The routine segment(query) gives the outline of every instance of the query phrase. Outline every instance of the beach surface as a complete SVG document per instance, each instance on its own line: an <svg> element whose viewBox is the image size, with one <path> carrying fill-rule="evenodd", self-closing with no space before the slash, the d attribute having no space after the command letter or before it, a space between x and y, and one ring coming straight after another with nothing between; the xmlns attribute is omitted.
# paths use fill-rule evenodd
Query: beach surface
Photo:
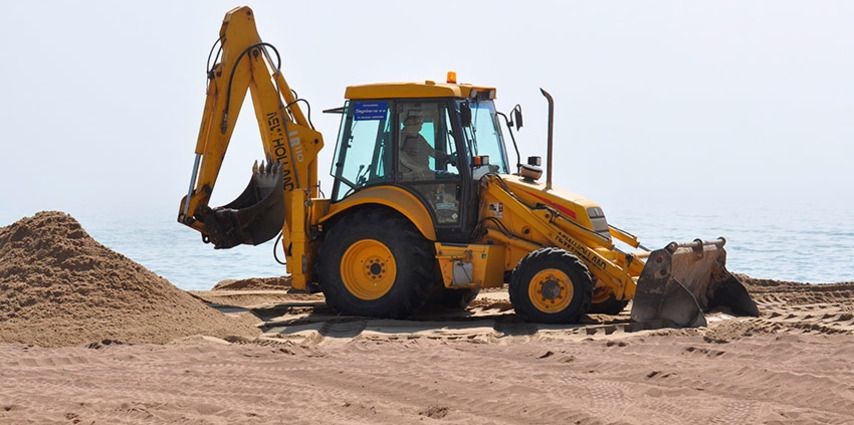
<svg viewBox="0 0 854 425"><path fill-rule="evenodd" d="M466 313L432 312L417 320L401 321L337 317L324 309L321 296L252 289L213 291L194 295L218 301L217 308L232 315L254 310L263 333L260 338L192 336L161 345L103 342L52 348L6 344L0 346L0 423L389 423L601 424L742 423L854 423L854 302L854 284L815 286L754 280L751 289L763 312L760 318L735 318L720 314L710 315L710 327L698 329L664 329L627 332L625 317L591 316L591 323L580 325L533 325L516 320L502 290L483 293Z"/></svg>
<svg viewBox="0 0 854 425"><path fill-rule="evenodd" d="M179 423L189 424L284 423L629 424L717 423L726 424L854 423L854 283L815 285L740 277L761 309L759 318L734 317L721 312L710 313L707 328L633 330L626 311L619 316L591 315L580 325L545 325L526 323L515 317L505 288L482 292L465 311L429 309L410 320L386 320L334 315L325 305L321 294L292 293L285 277L220 282L210 291L183 292L130 260L99 245L68 217L51 212L0 229L0 314L0 424L68 424Z"/></svg>

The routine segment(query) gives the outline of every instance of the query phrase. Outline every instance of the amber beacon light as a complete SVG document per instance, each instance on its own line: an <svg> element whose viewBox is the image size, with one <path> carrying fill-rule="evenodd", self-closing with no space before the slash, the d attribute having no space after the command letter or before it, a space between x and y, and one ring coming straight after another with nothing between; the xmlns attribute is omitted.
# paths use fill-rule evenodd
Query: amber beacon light
<svg viewBox="0 0 854 425"><path fill-rule="evenodd" d="M457 80L457 76L455 71L448 71L447 73L447 77L446 82L450 84L456 84Z"/></svg>

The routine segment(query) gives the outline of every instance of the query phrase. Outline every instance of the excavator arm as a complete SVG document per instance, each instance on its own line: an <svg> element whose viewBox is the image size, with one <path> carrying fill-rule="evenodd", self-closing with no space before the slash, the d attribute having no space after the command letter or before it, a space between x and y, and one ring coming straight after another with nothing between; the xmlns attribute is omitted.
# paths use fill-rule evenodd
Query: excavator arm
<svg viewBox="0 0 854 425"><path fill-rule="evenodd" d="M196 155L187 196L181 200L178 221L200 232L204 241L213 243L216 248L228 248L241 244L257 245L271 239L282 232L288 268L295 280L304 282L308 261L306 257L309 242L307 215L311 200L317 196L317 156L323 145L322 135L316 131L300 107L302 102L290 88L281 71L281 59L275 47L262 41L258 35L252 10L244 6L229 11L225 16L218 39L219 50L209 71L205 105L195 151ZM221 207L211 208L209 202L241 108L248 92L250 93L266 159L253 167L253 176L244 192L233 201Z"/></svg>

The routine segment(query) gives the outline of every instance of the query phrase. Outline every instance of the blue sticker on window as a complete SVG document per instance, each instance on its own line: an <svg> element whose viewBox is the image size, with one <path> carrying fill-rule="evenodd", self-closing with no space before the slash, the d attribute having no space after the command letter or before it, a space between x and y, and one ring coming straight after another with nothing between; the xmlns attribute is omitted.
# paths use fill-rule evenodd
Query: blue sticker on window
<svg viewBox="0 0 854 425"><path fill-rule="evenodd" d="M354 110L354 120L358 121L371 120L380 120L385 119L388 111L388 102L354 102L353 106Z"/></svg>

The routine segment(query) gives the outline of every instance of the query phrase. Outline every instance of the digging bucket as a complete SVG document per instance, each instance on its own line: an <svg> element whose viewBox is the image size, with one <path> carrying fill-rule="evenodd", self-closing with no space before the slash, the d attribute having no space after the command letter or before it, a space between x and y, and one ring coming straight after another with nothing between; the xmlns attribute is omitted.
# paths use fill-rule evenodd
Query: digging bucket
<svg viewBox="0 0 854 425"><path fill-rule="evenodd" d="M280 164L276 161L254 165L251 179L244 191L233 201L225 205L208 210L202 218L205 228L207 238L218 249L230 248L241 244L258 245L275 237L282 228L284 217L283 179Z"/></svg>
<svg viewBox="0 0 854 425"><path fill-rule="evenodd" d="M662 249L651 251L638 281L631 314L632 321L651 326L667 326L694 327L706 325L704 313L714 309L722 309L735 315L758 316L758 309L742 283L726 269L725 239L719 238L714 241L703 241L698 239L690 243L679 244L672 242Z"/></svg>

